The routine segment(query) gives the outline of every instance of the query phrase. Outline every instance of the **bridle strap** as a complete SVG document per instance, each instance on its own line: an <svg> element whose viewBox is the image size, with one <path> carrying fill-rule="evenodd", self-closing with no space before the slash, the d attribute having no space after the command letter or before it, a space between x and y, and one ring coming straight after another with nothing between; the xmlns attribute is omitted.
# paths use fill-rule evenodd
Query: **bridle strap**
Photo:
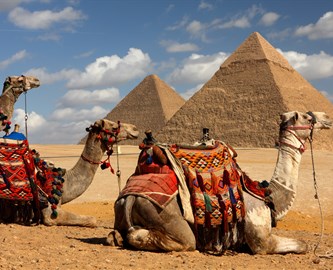
<svg viewBox="0 0 333 270"><path fill-rule="evenodd" d="M85 161L91 164L93 164L98 165L103 163L100 161L96 162L91 160L87 158L86 158L82 153L80 157Z"/></svg>
<svg viewBox="0 0 333 270"><path fill-rule="evenodd" d="M118 121L118 127L115 129L110 130L104 129L99 130L97 137L105 146L107 155L107 158L103 161L96 162L89 159L82 154L81 153L81 158L85 161L91 164L97 165L101 165L101 168L104 169L109 167L112 174L113 173L114 175L114 170L111 165L110 158L113 152L112 148L113 144L109 148L108 142L113 143L111 142L115 142L117 146L118 136L120 132L120 121ZM120 178L120 174L118 156L118 150L117 153L117 173L118 179ZM102 138L101 133L105 134L110 135L110 139L104 138ZM88 127L90 128L86 128L86 131L90 132L94 130L93 126Z"/></svg>
<svg viewBox="0 0 333 270"><path fill-rule="evenodd" d="M306 148L305 143L305 141L301 141L303 140L292 131L297 130L305 130L310 129L311 131L310 137L312 137L308 140L312 140L312 138L313 124L309 125L297 126L290 126L285 129L284 130L288 132L294 136L300 143L300 146L298 147L294 145L281 140L279 142L280 145L286 145L292 148L297 150L301 153L305 152Z"/></svg>

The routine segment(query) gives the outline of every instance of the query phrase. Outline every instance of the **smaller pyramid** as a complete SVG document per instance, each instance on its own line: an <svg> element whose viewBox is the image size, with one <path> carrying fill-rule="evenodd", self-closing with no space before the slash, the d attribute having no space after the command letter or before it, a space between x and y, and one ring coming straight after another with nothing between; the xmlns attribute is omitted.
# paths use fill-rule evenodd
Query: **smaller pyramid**
<svg viewBox="0 0 333 270"><path fill-rule="evenodd" d="M113 121L117 121L134 124L139 130L140 134L138 140L128 140L123 144L137 145L142 142L145 136L145 131L149 129L152 131L153 135L160 131L166 123L181 106L185 104L185 100L174 90L156 75L153 74L148 76L142 81L125 97L120 101L112 111L107 114L106 118ZM80 142L80 144L84 143L86 138L85 136Z"/></svg>

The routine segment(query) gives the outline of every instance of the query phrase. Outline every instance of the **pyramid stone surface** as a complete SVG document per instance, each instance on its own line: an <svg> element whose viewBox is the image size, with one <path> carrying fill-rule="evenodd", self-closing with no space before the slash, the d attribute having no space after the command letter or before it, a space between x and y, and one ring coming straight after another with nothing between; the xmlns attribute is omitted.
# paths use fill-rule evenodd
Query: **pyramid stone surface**
<svg viewBox="0 0 333 270"><path fill-rule="evenodd" d="M333 104L300 75L277 50L262 37L258 32L251 34L221 66L209 81L180 108L156 136L159 141L171 143L192 143L202 137L202 128L209 128L211 137L225 142L235 147L273 147L278 138L278 125L280 121L279 115L284 112L297 110L302 112L313 111L324 111L333 119ZM333 130L324 130L314 135L314 148L321 149L333 150Z"/></svg>
<svg viewBox="0 0 333 270"><path fill-rule="evenodd" d="M139 139L135 140L126 140L123 144L137 145L142 142L142 141L145 136L144 132L148 129L151 129L154 134L158 132L174 114L186 101L168 85L156 75L149 75L126 96L120 101L112 111L107 114L106 118L114 122L118 121L126 123L130 123L136 125L140 132ZM80 143L84 142L85 137Z"/></svg>

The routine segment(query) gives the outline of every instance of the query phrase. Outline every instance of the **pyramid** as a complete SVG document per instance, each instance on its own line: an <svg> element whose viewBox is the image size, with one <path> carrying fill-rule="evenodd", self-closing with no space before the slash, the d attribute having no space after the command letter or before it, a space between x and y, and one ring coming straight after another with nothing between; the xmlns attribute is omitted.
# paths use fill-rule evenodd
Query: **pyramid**
<svg viewBox="0 0 333 270"><path fill-rule="evenodd" d="M156 75L153 74L148 76L140 83L125 97L120 101L112 111L107 114L106 118L112 121L118 121L126 123L130 123L136 125L140 133L138 140L127 140L123 144L137 145L142 142L142 141L145 136L144 132L150 128L154 134L158 132L181 106L185 103L184 99L168 85ZM84 143L86 138L85 136L79 143Z"/></svg>
<svg viewBox="0 0 333 270"><path fill-rule="evenodd" d="M333 119L333 104L300 75L276 49L257 32L253 32L222 65L209 81L180 108L156 136L159 141L171 143L192 143L202 138L202 128L208 128L210 137L221 140L235 147L274 147L278 137L280 114L289 111L324 111ZM314 135L314 148L321 149L333 150L333 130L325 130Z"/></svg>

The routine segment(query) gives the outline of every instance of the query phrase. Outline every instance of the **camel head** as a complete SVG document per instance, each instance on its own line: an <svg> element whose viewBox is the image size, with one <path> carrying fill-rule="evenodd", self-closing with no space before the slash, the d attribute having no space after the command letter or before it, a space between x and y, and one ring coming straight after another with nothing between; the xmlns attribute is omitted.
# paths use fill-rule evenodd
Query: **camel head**
<svg viewBox="0 0 333 270"><path fill-rule="evenodd" d="M322 112L310 112L304 113L296 111L280 114L281 123L280 126L280 144L284 144L300 150L302 153L306 147L304 145L305 141L311 137L314 130L328 129L332 127L332 121L326 113Z"/></svg>
<svg viewBox="0 0 333 270"><path fill-rule="evenodd" d="M96 121L93 125L86 129L90 134L92 136L96 136L96 139L99 139L105 142L110 145L112 145L117 142L128 139L137 139L139 134L139 132L136 126L131 124L123 123L118 122L118 123L111 121L107 119L101 119Z"/></svg>
<svg viewBox="0 0 333 270"><path fill-rule="evenodd" d="M19 95L33 88L36 88L40 86L40 81L36 78L32 76L26 76L23 75L19 76L11 76L7 77L5 81L3 86L3 90L2 94L4 95L7 91L11 90L16 99L20 96Z"/></svg>

